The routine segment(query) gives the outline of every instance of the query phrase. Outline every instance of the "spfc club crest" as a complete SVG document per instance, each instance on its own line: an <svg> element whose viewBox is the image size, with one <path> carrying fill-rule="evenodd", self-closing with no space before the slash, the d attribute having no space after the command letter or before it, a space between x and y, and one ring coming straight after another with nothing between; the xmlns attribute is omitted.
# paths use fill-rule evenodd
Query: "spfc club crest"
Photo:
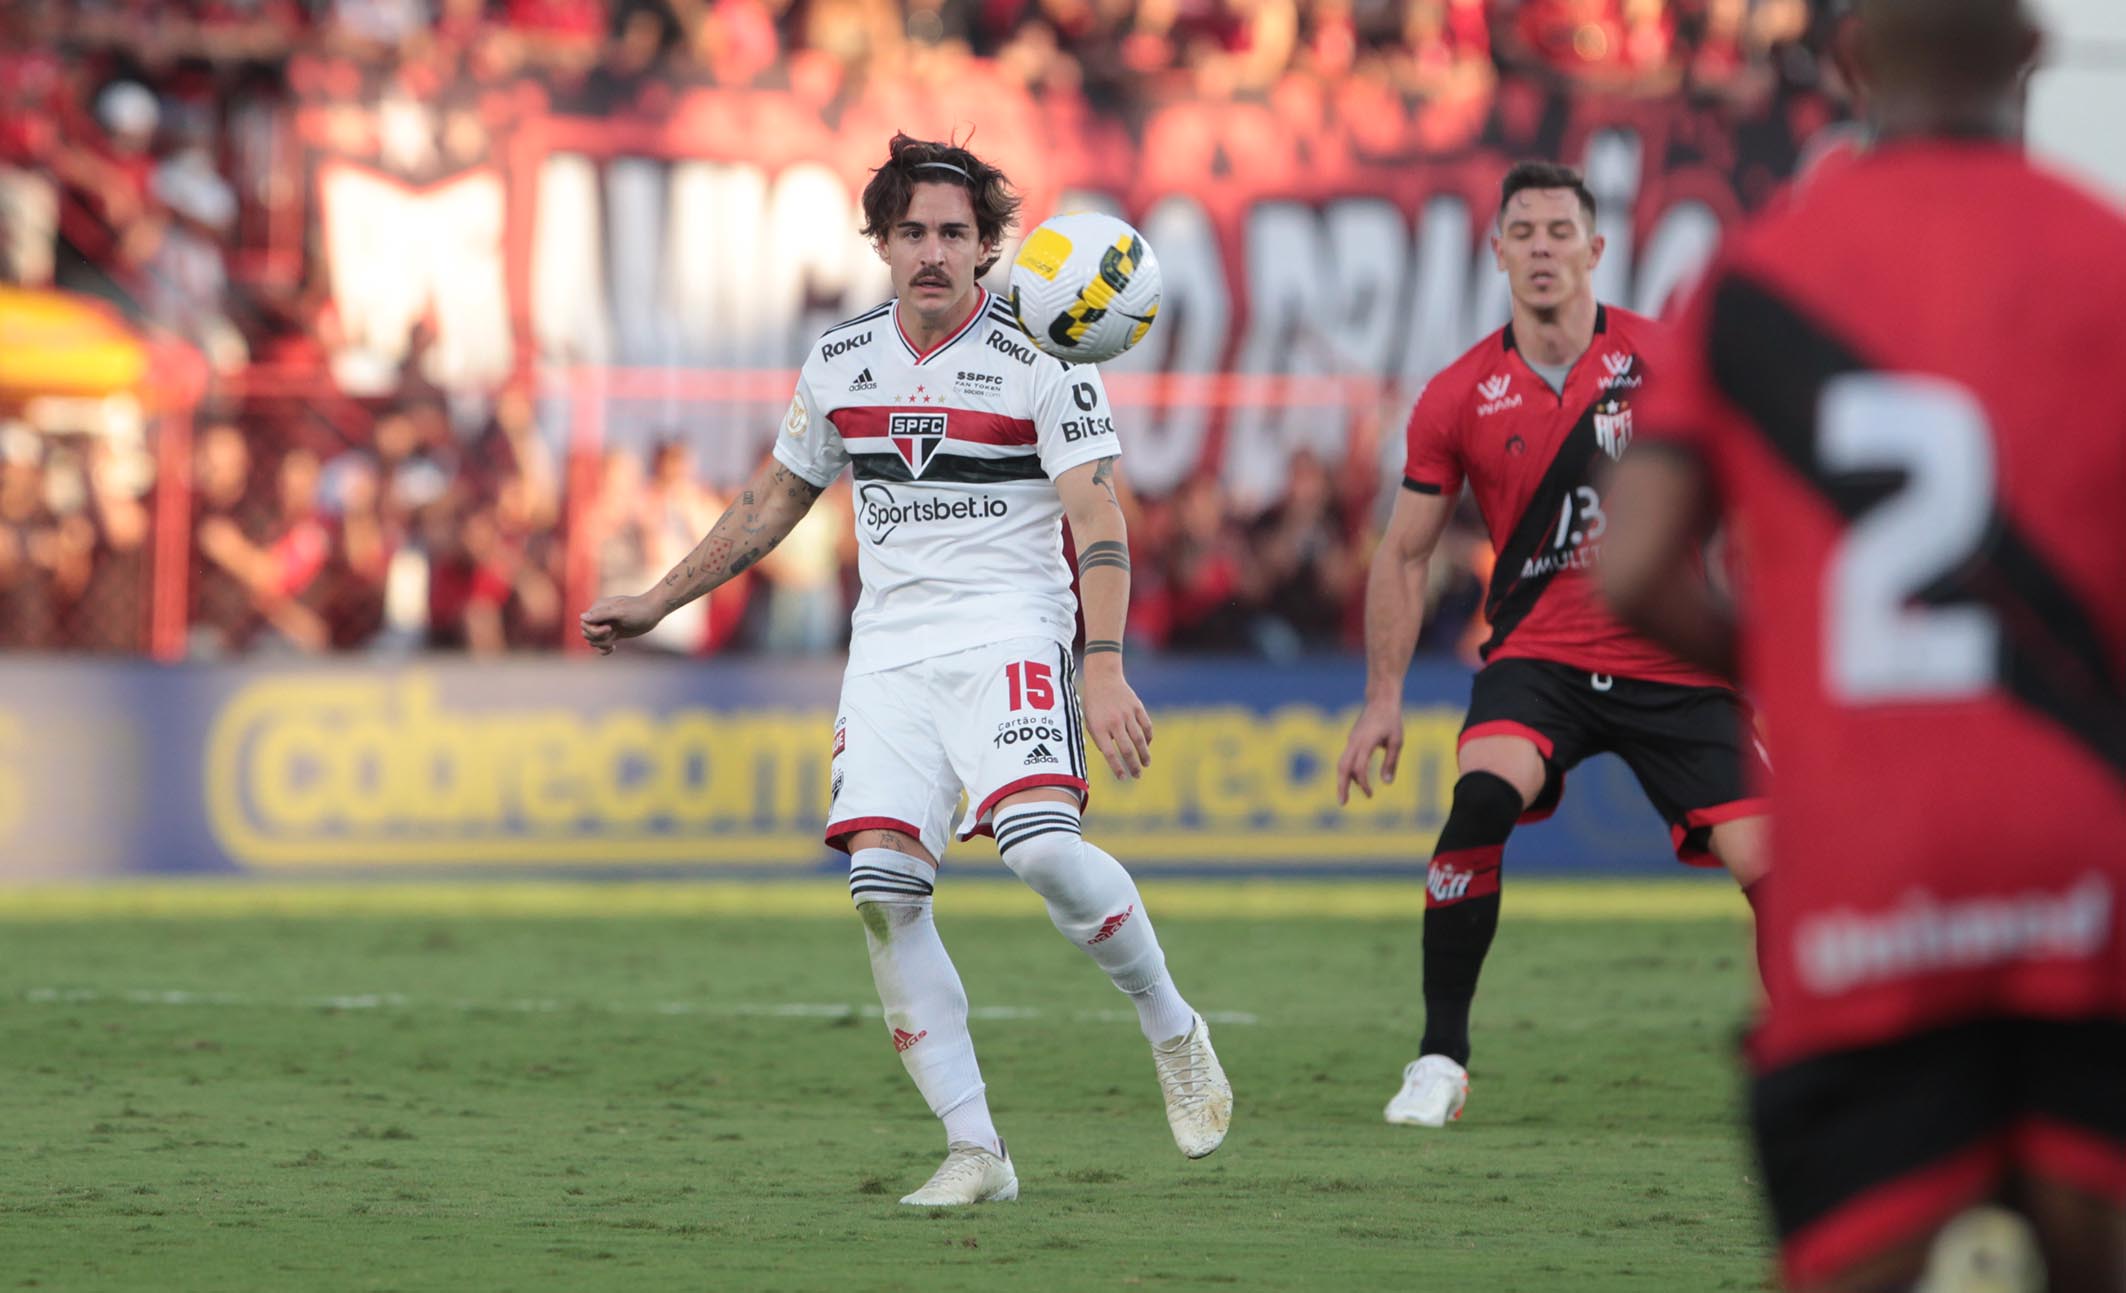
<svg viewBox="0 0 2126 1293"><path fill-rule="evenodd" d="M893 412L889 418L889 442L907 464L912 476L920 477L946 437L947 414L943 412Z"/></svg>
<svg viewBox="0 0 2126 1293"><path fill-rule="evenodd" d="M1611 397L1595 406L1593 422L1599 445L1613 459L1620 458L1631 441L1633 428L1632 411L1628 403Z"/></svg>

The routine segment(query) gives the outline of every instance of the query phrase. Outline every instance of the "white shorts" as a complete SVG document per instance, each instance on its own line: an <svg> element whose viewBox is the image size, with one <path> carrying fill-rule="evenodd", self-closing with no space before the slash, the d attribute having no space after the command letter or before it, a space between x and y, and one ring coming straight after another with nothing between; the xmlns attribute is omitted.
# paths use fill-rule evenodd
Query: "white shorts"
<svg viewBox="0 0 2126 1293"><path fill-rule="evenodd" d="M1087 792L1085 740L1069 651L1050 638L1034 637L994 643L897 668L845 677L834 739L826 842L846 852L848 835L867 829L893 829L918 838L933 858L942 859L963 788L969 809L959 824L958 839L992 833L990 814L1005 796L1041 786L1075 790L1082 806Z"/></svg>

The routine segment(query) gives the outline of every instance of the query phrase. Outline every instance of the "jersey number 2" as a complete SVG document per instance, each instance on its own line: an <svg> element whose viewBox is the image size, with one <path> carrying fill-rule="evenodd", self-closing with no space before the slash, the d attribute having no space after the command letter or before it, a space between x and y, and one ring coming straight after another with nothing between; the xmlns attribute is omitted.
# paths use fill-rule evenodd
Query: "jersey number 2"
<svg viewBox="0 0 2126 1293"><path fill-rule="evenodd" d="M1969 698L1991 688L1999 674L2000 626L1991 611L1973 604L1930 606L1916 604L1921 592L1977 554L1987 538L1995 497L1995 464L1990 422L1970 391L1947 381L1921 376L1862 373L1837 378L1826 387L1820 407L1818 457L1832 475L1895 472L1905 477L1903 488L1852 522L1826 573L1824 641L1827 683L1833 696L1846 703L1926 702Z"/></svg>

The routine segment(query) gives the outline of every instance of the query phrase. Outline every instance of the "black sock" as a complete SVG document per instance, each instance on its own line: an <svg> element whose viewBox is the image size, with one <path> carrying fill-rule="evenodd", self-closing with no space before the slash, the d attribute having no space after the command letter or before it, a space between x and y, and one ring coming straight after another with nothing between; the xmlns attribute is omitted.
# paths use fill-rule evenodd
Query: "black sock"
<svg viewBox="0 0 2126 1293"><path fill-rule="evenodd" d="M1423 955L1426 1026L1419 1053L1442 1054L1465 1066L1470 1056L1469 1015L1481 968L1496 931L1500 907L1499 886L1503 846L1524 807L1520 795L1504 779L1485 771L1461 777L1428 873Z"/></svg>

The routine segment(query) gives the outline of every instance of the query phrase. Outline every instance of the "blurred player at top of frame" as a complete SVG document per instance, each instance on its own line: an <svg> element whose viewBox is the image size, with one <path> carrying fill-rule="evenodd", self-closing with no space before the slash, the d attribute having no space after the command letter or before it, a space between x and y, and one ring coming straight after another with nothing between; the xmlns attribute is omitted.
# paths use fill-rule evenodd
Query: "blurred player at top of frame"
<svg viewBox="0 0 2126 1293"><path fill-rule="evenodd" d="M1606 581L1619 610L1693 659L1746 680L1780 745L1772 849L1779 881L1760 910L1768 1004L1751 1043L1756 1131L1788 1281L1805 1289L1907 1289L1932 1259L1924 1288L1958 1288L1991 1229L2042 1247L2054 1291L2126 1290L2126 588L2126 327L2126 220L2026 159L2019 146L2022 89L2041 36L2020 0L1860 0L1838 45L1871 127L1871 147L1802 182L1788 202L1731 241L1687 310L1645 441L1619 468ZM1704 524L1731 516L1743 555L1740 623L1685 564Z"/></svg>
<svg viewBox="0 0 2126 1293"><path fill-rule="evenodd" d="M968 997L932 922L932 888L963 787L970 803L957 838L993 833L1004 862L1043 898L1056 928L1093 958L1138 1008L1177 1145L1192 1159L1215 1151L1228 1129L1232 1095L1202 1020L1177 991L1142 900L1125 868L1081 835L1088 730L1116 778L1136 777L1150 758L1151 723L1121 665L1131 565L1116 487L1117 437L1099 372L1043 356L977 280L995 264L1020 205L1003 173L962 147L897 136L863 194L864 232L889 268L897 299L824 332L807 357L773 452L694 551L649 593L601 599L581 615L583 636L603 653L754 564L781 540L846 466L853 472L862 584L835 733L826 842L850 854L850 893L862 918L889 1037L929 1106L945 1123L949 1155L929 1182L901 1202L933 1207L1016 1198L1019 1182L990 1114L968 1027ZM1081 692L1070 651L1077 619L1060 525L1067 516L1075 542L1086 636Z"/></svg>
<svg viewBox="0 0 2126 1293"><path fill-rule="evenodd" d="M1729 685L1627 631L1601 604L1592 577L1610 524L1596 472L1630 441L1635 405L1662 375L1644 357L1653 339L1651 321L1597 302L1591 279L1604 251L1593 197L1574 169L1524 162L1506 176L1493 248L1512 290L1512 320L1430 381L1409 420L1404 486L1371 566L1366 595L1367 692L1337 769L1340 803L1354 784L1370 797L1372 756L1382 752L1381 780L1392 783L1403 744L1402 685L1420 630L1427 565L1467 480L1488 528L1498 561L1485 605L1491 630L1458 746L1459 780L1429 868L1423 934L1424 1036L1385 1115L1390 1123L1436 1127L1459 1116L1468 1090L1470 1005L1499 919L1501 854L1514 826L1554 812L1569 769L1598 752L1613 751L1627 763L1670 828L1679 859L1697 865L1724 863L1754 902L1763 876L1762 759L1745 706Z"/></svg>

